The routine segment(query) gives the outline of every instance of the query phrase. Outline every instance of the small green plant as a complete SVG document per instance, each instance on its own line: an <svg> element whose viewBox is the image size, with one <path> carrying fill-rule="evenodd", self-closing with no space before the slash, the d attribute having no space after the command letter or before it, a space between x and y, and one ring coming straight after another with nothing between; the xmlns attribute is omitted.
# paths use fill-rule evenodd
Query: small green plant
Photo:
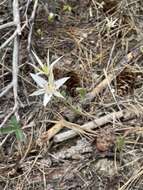
<svg viewBox="0 0 143 190"><path fill-rule="evenodd" d="M14 132L16 136L16 139L21 142L25 140L23 132L21 128L21 126L19 122L17 120L15 116L14 116L10 119L9 126L8 127L2 128L0 129L0 133L5 134L9 134Z"/></svg>
<svg viewBox="0 0 143 190"><path fill-rule="evenodd" d="M79 94L81 99L83 100L85 97L86 93L87 93L85 88L76 88L76 90Z"/></svg>
<svg viewBox="0 0 143 190"><path fill-rule="evenodd" d="M125 138L120 136L117 138L116 144L116 148L119 152L123 152L122 151L125 145Z"/></svg>
<svg viewBox="0 0 143 190"><path fill-rule="evenodd" d="M63 7L63 11L67 12L71 12L72 11L72 7L68 4L65 4Z"/></svg>
<svg viewBox="0 0 143 190"><path fill-rule="evenodd" d="M48 16L48 21L51 23L55 20L56 14L55 14L52 12L50 12Z"/></svg>

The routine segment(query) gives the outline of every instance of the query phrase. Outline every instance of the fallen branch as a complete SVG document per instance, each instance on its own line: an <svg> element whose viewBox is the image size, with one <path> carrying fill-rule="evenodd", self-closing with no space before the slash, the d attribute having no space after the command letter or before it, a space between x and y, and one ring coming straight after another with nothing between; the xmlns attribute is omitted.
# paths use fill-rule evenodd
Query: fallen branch
<svg viewBox="0 0 143 190"><path fill-rule="evenodd" d="M18 116L18 110L17 112L18 106L18 95L17 91L18 87L18 71L19 55L19 36L21 33L20 18L19 11L18 0L13 0L13 13L14 21L17 27L17 34L14 38L13 56L12 64L13 68L13 73L12 71L13 77L13 81L12 79L13 87L13 91L15 104L14 106L16 109L15 113L17 118L18 119L19 119Z"/></svg>
<svg viewBox="0 0 143 190"><path fill-rule="evenodd" d="M28 47L27 48L30 55L31 44L32 34L33 30L34 22L35 17L38 4L38 0L35 0L34 7L29 21L30 27L30 31L28 37Z"/></svg>
<svg viewBox="0 0 143 190"><path fill-rule="evenodd" d="M18 0L13 0L13 12L14 22L17 28L17 31L18 35L21 35L21 31L20 18L19 7Z"/></svg>
<svg viewBox="0 0 143 190"><path fill-rule="evenodd" d="M45 143L48 143L50 139L60 131L63 127L61 122L60 121L57 123L51 128L47 131L42 134L38 139L36 142L36 143L38 146L43 147L41 146Z"/></svg>
<svg viewBox="0 0 143 190"><path fill-rule="evenodd" d="M41 147L42 145L46 143L48 144L51 139L62 129L65 127L73 130L74 132L75 130L75 133L88 138L91 138L91 136L95 136L95 132L89 128L90 129L86 128L82 128L80 125L73 123L69 122L63 119L59 120L61 121L55 121L56 124L51 128L47 131L42 134L38 139L36 144Z"/></svg>
<svg viewBox="0 0 143 190"><path fill-rule="evenodd" d="M13 34L0 46L0 50L7 46L15 37L17 34L17 30L15 30Z"/></svg>
<svg viewBox="0 0 143 190"><path fill-rule="evenodd" d="M15 24L12 20L12 22L9 22L5 24L1 25L0 26L0 30L10 27L15 26Z"/></svg>
<svg viewBox="0 0 143 190"><path fill-rule="evenodd" d="M131 113L128 112L130 111L121 111L117 112L111 113L102 117L98 119L96 119L81 126L84 130L91 130L99 127L105 124L114 121L112 120L117 120L123 118L128 119L126 118L131 118L135 116L135 114ZM71 130L64 132L56 135L54 136L53 141L57 143L57 142L61 142L72 138L78 135L75 131Z"/></svg>
<svg viewBox="0 0 143 190"><path fill-rule="evenodd" d="M18 70L19 54L19 38L17 35L14 39L14 43L13 58L12 64L13 68L13 73L12 71L13 78L12 82L13 86L13 91L15 104L16 110L17 112L18 104L18 95L17 91L18 87ZM17 113L16 114L17 116Z"/></svg>
<svg viewBox="0 0 143 190"><path fill-rule="evenodd" d="M12 81L2 93L3 94L0 94L2 96L8 92L11 87L11 85L13 86L14 102L15 102L14 105L13 110L8 114L0 125L0 128L2 128L10 117L11 117L12 114L15 114L18 121L19 117L18 116L18 95L17 91L18 79L18 70L19 54L19 36L21 33L20 18L19 11L18 0L13 0L13 20L15 21L12 21L16 24L17 28L13 35L11 37L11 41L14 37L13 50L12 67L12 73L13 77ZM4 46L3 45L0 47L0 48ZM5 43L4 43L5 45L7 44Z"/></svg>
<svg viewBox="0 0 143 190"><path fill-rule="evenodd" d="M16 37L17 33L17 28L12 35L0 46L0 50L4 48ZM25 28L26 24L27 23L24 23L21 29L22 32L24 28Z"/></svg>

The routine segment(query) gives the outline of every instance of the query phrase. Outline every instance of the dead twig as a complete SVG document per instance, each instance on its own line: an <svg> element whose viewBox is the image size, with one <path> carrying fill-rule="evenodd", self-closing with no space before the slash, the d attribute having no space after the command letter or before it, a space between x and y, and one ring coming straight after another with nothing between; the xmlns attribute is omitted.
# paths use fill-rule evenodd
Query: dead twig
<svg viewBox="0 0 143 190"><path fill-rule="evenodd" d="M42 134L38 139L36 143L37 145L41 147L44 143L48 143L50 139L60 131L63 127L62 123L60 121L58 122L51 128L47 131Z"/></svg>
<svg viewBox="0 0 143 190"><path fill-rule="evenodd" d="M6 116L0 125L0 128L2 128L8 120L15 112L17 108L18 107L14 106L12 111Z"/></svg>
<svg viewBox="0 0 143 190"><path fill-rule="evenodd" d="M29 21L30 27L30 31L28 37L28 47L27 48L30 55L31 43L32 36L34 21L35 17L38 4L38 0L35 0L34 7Z"/></svg>
<svg viewBox="0 0 143 190"><path fill-rule="evenodd" d="M21 31L20 18L19 11L18 0L13 0L13 18L14 16L13 22L11 22L1 26L0 29L1 29L1 27L3 28L8 27L12 25L16 25L16 29L12 35L0 46L0 50L4 48L8 44L18 35L16 34L21 35Z"/></svg>
<svg viewBox="0 0 143 190"><path fill-rule="evenodd" d="M12 39L14 38L13 52L12 67L12 73L13 77L12 81L0 95L1 97L9 91L12 86L13 86L13 90L14 98L15 103L12 111L5 117L3 121L0 125L0 128L2 128L7 121L11 116L14 112L18 120L19 119L18 116L18 95L17 91L18 87L18 70L19 54L19 35L21 34L20 19L19 13L18 0L13 0L13 11L14 23L16 24L17 28L15 32L14 33L14 37L12 34Z"/></svg>
<svg viewBox="0 0 143 190"><path fill-rule="evenodd" d="M0 50L4 48L16 37L17 33L17 28L12 35L0 46ZM27 24L25 22L21 28L21 33Z"/></svg>
<svg viewBox="0 0 143 190"><path fill-rule="evenodd" d="M120 111L112 113L111 113L100 118L96 119L81 126L84 130L91 130L99 127L107 123L111 122L116 119L117 120L123 118L131 118L136 115L134 114L132 114L125 111ZM71 130L64 132L56 135L55 137L54 135L53 141L57 143L57 142L61 142L72 138L78 135L75 130Z"/></svg>
<svg viewBox="0 0 143 190"><path fill-rule="evenodd" d="M4 29L5 28L12 27L10 26L15 26L15 22L11 21L13 22L9 22L5 24L1 25L0 26L0 30Z"/></svg>
<svg viewBox="0 0 143 190"><path fill-rule="evenodd" d="M15 105L17 111L18 105L18 95L17 91L18 87L18 70L19 54L19 38L17 35L14 40L14 44L13 57L12 65L13 67L13 73L12 71L13 77L12 83L13 85L13 90ZM18 116L17 112L16 115Z"/></svg>
<svg viewBox="0 0 143 190"><path fill-rule="evenodd" d="M15 30L13 34L0 46L0 50L4 48L14 39L17 34L17 30Z"/></svg>
<svg viewBox="0 0 143 190"><path fill-rule="evenodd" d="M6 93L7 95L7 93L13 86L13 82L10 82L4 89L0 94L0 98L4 96Z"/></svg>
<svg viewBox="0 0 143 190"><path fill-rule="evenodd" d="M63 119L59 121L54 122L57 123L51 128L47 131L42 134L38 139L37 141L37 145L41 147L44 143L48 143L61 129L65 127L71 129L75 131L75 133L80 134L78 135L84 136L88 138L90 138L90 137L95 135L95 132L90 129L86 128L82 128L80 125L66 121L66 120Z"/></svg>
<svg viewBox="0 0 143 190"><path fill-rule="evenodd" d="M14 43L13 56L12 64L13 68L13 73L12 71L13 77L13 82L12 80L13 86L13 90L14 96L15 106L13 107L17 108L15 110L16 112L15 113L18 120L18 115L17 111L18 107L18 95L17 91L18 87L18 70L19 54L19 36L21 33L20 18L19 11L18 0L14 0L13 3L13 13L14 21L17 27L17 34L14 39Z"/></svg>
<svg viewBox="0 0 143 190"><path fill-rule="evenodd" d="M17 92L18 80L18 70L19 54L19 35L21 34L20 19L19 13L18 0L13 0L13 11L14 23L16 24L17 28L15 32L14 33L14 37L13 35L14 39L13 52L12 67L13 67L12 71L13 79L12 81L7 87L1 94L2 96L7 92L8 92L11 87L12 84L13 86L14 99L15 103L13 109L4 119L2 123L0 124L0 128L2 128L7 121L11 116L11 115L15 113L15 114L17 118L18 119L19 119L18 114L18 96Z"/></svg>
<svg viewBox="0 0 143 190"><path fill-rule="evenodd" d="M14 22L17 28L17 31L18 35L21 35L21 31L20 18L19 9L18 0L13 0L13 12Z"/></svg>

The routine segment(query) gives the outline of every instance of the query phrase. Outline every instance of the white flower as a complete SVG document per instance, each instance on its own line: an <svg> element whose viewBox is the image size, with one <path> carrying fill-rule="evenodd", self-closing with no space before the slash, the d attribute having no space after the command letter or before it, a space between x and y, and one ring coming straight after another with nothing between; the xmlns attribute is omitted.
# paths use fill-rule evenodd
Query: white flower
<svg viewBox="0 0 143 190"><path fill-rule="evenodd" d="M35 96L44 94L43 104L45 107L50 100L51 100L52 96L61 97L59 98L64 98L60 92L58 90L69 78L70 77L65 77L60 79L56 81L54 81L54 78L53 73L51 70L49 77L49 81L47 82L46 80L39 76L35 74L32 74L31 72L31 76L36 83L39 88L39 89L32 93L31 96Z"/></svg>
<svg viewBox="0 0 143 190"><path fill-rule="evenodd" d="M52 12L50 12L48 18L49 23L50 22L53 21L56 15L57 14L55 14Z"/></svg>
<svg viewBox="0 0 143 190"><path fill-rule="evenodd" d="M30 64L30 65L34 67L38 72L37 74L39 75L40 74L44 74L48 76L50 72L51 69L53 69L53 66L64 56L62 56L58 58L50 64L49 57L49 51L48 49L47 62L46 64L43 64L39 57L38 57L34 51L32 51L33 54L36 60L39 64L40 67L34 66L36 65Z"/></svg>
<svg viewBox="0 0 143 190"><path fill-rule="evenodd" d="M107 22L106 25L108 29L114 28L116 25L116 23L118 19L113 20L112 17L110 20L107 16L106 19Z"/></svg>

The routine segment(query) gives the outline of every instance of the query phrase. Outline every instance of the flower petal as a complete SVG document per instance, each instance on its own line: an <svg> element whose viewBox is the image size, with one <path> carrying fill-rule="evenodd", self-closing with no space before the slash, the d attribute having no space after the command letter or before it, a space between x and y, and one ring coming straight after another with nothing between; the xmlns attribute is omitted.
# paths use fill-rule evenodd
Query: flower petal
<svg viewBox="0 0 143 190"><path fill-rule="evenodd" d="M46 106L49 101L50 101L52 97L51 93L50 95L46 94L45 94L44 95L43 105Z"/></svg>
<svg viewBox="0 0 143 190"><path fill-rule="evenodd" d="M60 98L64 98L64 97L60 92L56 91L54 93L55 96Z"/></svg>
<svg viewBox="0 0 143 190"><path fill-rule="evenodd" d="M37 90L31 94L29 95L32 96L37 96L43 94L44 94L44 89L40 89L38 90Z"/></svg>
<svg viewBox="0 0 143 190"><path fill-rule="evenodd" d="M37 84L38 86L43 87L46 83L47 85L47 81L41 77L35 74L30 73L30 74L33 79Z"/></svg>
<svg viewBox="0 0 143 190"><path fill-rule="evenodd" d="M55 80L56 90L60 88L70 77L65 77L60 79L56 81Z"/></svg>

